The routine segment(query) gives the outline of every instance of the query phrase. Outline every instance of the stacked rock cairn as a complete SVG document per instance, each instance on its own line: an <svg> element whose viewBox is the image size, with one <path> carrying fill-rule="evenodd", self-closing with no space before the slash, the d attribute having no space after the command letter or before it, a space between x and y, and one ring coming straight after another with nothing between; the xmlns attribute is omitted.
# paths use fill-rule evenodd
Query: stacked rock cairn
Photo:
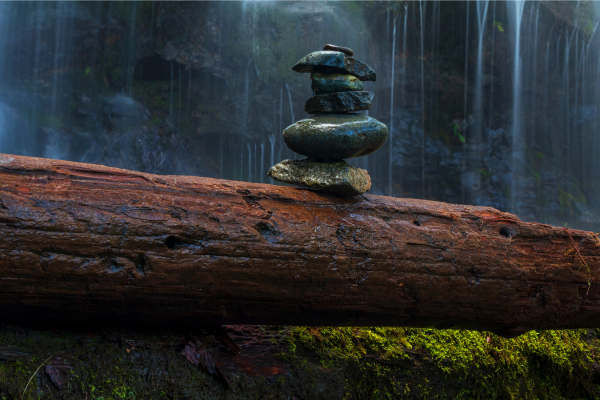
<svg viewBox="0 0 600 400"><path fill-rule="evenodd" d="M347 48L327 44L322 51L317 51L309 54L296 63L292 69L301 73L311 73L312 88L314 95L305 104L305 111L313 116L296 122L285 129L283 133L284 141L288 148L309 158L301 160L285 160L270 168L268 175L275 180L345 196L359 195L369 190L371 186L371 179L366 170L353 167L344 160L349 158L365 156L378 150L387 140L388 130L386 125L366 115L358 115L355 111L368 110L371 104L368 91L363 91L363 81L376 81L376 72L364 63L353 58L353 51Z"/></svg>

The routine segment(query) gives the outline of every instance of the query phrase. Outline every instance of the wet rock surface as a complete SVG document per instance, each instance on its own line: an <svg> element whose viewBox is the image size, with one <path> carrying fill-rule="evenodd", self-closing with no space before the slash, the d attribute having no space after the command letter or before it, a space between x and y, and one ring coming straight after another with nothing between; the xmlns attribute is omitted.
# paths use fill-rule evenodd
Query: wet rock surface
<svg viewBox="0 0 600 400"><path fill-rule="evenodd" d="M388 135L388 130L386 125L368 116L353 114L320 114L297 122L286 128L283 133L284 140L288 148L300 154L322 161L339 161L347 158L358 157L370 154L379 149L386 142Z"/></svg>
<svg viewBox="0 0 600 400"><path fill-rule="evenodd" d="M363 194L369 190L371 186L371 181L367 171L352 166L345 161L333 162L321 162L309 159L302 160L285 160L274 166L269 171L269 176L278 181L302 186L327 192L348 196Z"/></svg>
<svg viewBox="0 0 600 400"><path fill-rule="evenodd" d="M315 95L306 101L304 108L307 113L318 115L298 121L287 127L283 133L284 142L289 149L310 159L298 161L285 160L269 169L268 175L275 180L347 196L363 194L371 188L371 180L366 170L355 168L346 163L343 159L368 155L380 148L387 141L388 131L387 126L371 117L348 113L353 111L368 110L371 104L368 92L362 90L364 86L361 81L376 79L375 71L367 65L347 56L354 54L351 49L327 44L322 51L310 53L293 66L295 72L311 72L312 89Z"/></svg>
<svg viewBox="0 0 600 400"><path fill-rule="evenodd" d="M312 80L311 88L315 94L333 93L337 92L354 91L363 91L364 86L360 80L352 75L344 74L329 74L318 72L313 72L311 75L311 82Z"/></svg>
<svg viewBox="0 0 600 400"><path fill-rule="evenodd" d="M353 75L362 81L376 81L376 73L371 67L364 63L349 57L344 53L336 51L317 51L307 55L296 63L292 68L295 72L310 73L317 71L331 73L345 73Z"/></svg>
<svg viewBox="0 0 600 400"><path fill-rule="evenodd" d="M309 114L345 112L367 110L370 108L371 104L369 97L369 93L365 91L355 91L351 92L342 92L322 94L311 97L305 104L305 111Z"/></svg>

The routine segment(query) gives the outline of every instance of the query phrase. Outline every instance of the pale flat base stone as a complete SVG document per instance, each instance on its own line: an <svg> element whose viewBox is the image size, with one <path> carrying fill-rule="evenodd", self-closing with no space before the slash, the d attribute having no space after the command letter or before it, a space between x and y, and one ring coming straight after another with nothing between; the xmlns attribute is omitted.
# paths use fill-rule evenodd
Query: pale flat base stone
<svg viewBox="0 0 600 400"><path fill-rule="evenodd" d="M371 182L370 177L366 170L353 167L345 161L329 162L321 162L310 159L302 160L285 160L270 168L268 175L275 180L286 183L298 185L331 193L347 196L358 195L367 192L371 186Z"/></svg>

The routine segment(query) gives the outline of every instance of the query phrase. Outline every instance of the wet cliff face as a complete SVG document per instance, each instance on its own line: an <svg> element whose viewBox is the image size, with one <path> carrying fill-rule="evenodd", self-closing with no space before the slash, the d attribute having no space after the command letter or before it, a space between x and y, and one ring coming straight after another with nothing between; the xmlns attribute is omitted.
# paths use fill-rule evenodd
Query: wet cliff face
<svg viewBox="0 0 600 400"><path fill-rule="evenodd" d="M364 86L375 95L368 114L389 125L389 142L376 154L351 160L352 165L368 169L373 181L373 193L493 206L526 219L590 229L600 226L598 199L600 193L598 123L598 71L600 49L593 3L527 2L431 2L388 3L308 2L126 2L0 3L0 52L6 56L0 62L0 151L102 164L164 174L189 174L268 183L267 168L285 158L301 158L286 149L280 132L292 122L304 118L303 104L311 95L309 76L292 72L291 67L300 57L329 43L347 46L377 71L379 81Z"/></svg>

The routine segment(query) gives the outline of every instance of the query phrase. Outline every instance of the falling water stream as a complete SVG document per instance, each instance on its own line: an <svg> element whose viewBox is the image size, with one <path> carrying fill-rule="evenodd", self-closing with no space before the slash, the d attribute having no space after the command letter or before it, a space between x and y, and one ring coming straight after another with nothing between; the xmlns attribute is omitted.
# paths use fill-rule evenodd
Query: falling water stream
<svg viewBox="0 0 600 400"><path fill-rule="evenodd" d="M391 88L390 103L390 120L388 128L389 130L389 140L388 185L388 195L393 196L393 177L392 173L393 157L393 149L394 119L394 96L395 74L396 40L396 18L397 17L393 16L393 23L391 63L391 80L390 84Z"/></svg>
<svg viewBox="0 0 600 400"><path fill-rule="evenodd" d="M285 147L281 134L285 127L307 116L302 107L311 94L309 74L296 74L290 67L300 58L330 42L352 48L357 58L377 70L377 81L364 83L373 104L367 114L389 124L388 146L371 156L348 160L351 164L368 170L372 180L371 193L491 206L518 214L522 219L600 230L600 64L599 5L592 2L473 1L467 2L413 0L404 3L280 2L131 3L127 2L0 2L0 116L0 152L67 159L166 174L186 174L273 183L266 174L270 166L286 158L301 158ZM175 16L190 15L189 21Z"/></svg>

